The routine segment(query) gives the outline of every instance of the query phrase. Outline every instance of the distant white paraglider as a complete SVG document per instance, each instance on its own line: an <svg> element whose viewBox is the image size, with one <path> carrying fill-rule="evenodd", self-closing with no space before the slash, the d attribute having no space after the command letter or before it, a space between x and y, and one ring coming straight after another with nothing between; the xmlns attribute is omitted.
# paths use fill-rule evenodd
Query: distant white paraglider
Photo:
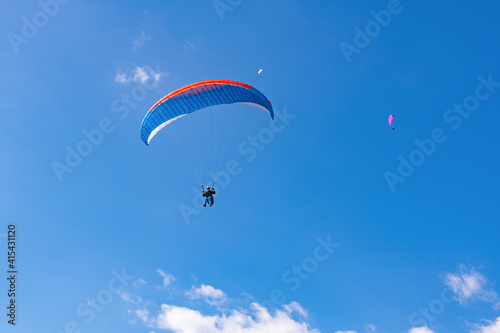
<svg viewBox="0 0 500 333"><path fill-rule="evenodd" d="M260 69L258 72L260 78L261 76L262 71L263 73L263 69Z"/></svg>

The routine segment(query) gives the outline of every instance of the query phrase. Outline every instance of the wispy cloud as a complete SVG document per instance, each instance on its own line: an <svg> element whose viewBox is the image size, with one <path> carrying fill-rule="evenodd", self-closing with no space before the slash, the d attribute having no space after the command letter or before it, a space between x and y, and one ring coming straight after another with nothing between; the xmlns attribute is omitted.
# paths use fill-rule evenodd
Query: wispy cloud
<svg viewBox="0 0 500 333"><path fill-rule="evenodd" d="M139 296L134 293L132 293L120 291L118 294L121 300L124 302L139 306L144 309L149 303L149 301L145 301Z"/></svg>
<svg viewBox="0 0 500 333"><path fill-rule="evenodd" d="M294 301L292 301L292 302L286 305L283 305L283 307L286 311L288 313L296 313L305 319L309 316L308 315L307 311L300 306L300 304Z"/></svg>
<svg viewBox="0 0 500 333"><path fill-rule="evenodd" d="M500 333L500 317L498 317L495 322L490 322L485 326L477 324L473 328L470 332L473 333Z"/></svg>
<svg viewBox="0 0 500 333"><path fill-rule="evenodd" d="M198 49L193 43L187 40L184 41L184 42L186 46L190 47L192 50L197 51Z"/></svg>
<svg viewBox="0 0 500 333"><path fill-rule="evenodd" d="M149 13L149 9L148 11L147 9L143 11L143 14L144 18L150 21L154 19L153 18Z"/></svg>
<svg viewBox="0 0 500 333"><path fill-rule="evenodd" d="M169 286L171 282L176 280L174 276L161 270L162 269L157 269L157 271L163 279L163 285L164 287L168 287Z"/></svg>
<svg viewBox="0 0 500 333"><path fill-rule="evenodd" d="M145 309L141 310L136 310L135 313L143 322L147 322L149 314L149 311Z"/></svg>
<svg viewBox="0 0 500 333"><path fill-rule="evenodd" d="M122 291L118 291L118 295L121 299L122 301L126 302L133 303L134 301L129 293Z"/></svg>
<svg viewBox="0 0 500 333"><path fill-rule="evenodd" d="M377 329L377 327L372 324L366 324L365 327L366 332L369 333L376 333Z"/></svg>
<svg viewBox="0 0 500 333"><path fill-rule="evenodd" d="M221 304L226 301L227 297L225 293L221 290L213 287L209 285L201 284L201 286L197 288L193 286L191 290L185 293L190 299L203 299L208 303L212 305L217 305Z"/></svg>
<svg viewBox="0 0 500 333"><path fill-rule="evenodd" d="M149 39L150 41L150 37L146 36L147 35L143 32L145 31L141 31L141 34L134 39L133 44L133 49L136 50L140 49L146 44Z"/></svg>
<svg viewBox="0 0 500 333"><path fill-rule="evenodd" d="M145 66L142 67L138 66L129 73L118 73L115 78L115 81L122 84L132 82L136 82L142 84L144 84L149 81L153 79L153 83L158 83L162 77L166 76L169 73L161 73L154 70L151 67Z"/></svg>
<svg viewBox="0 0 500 333"><path fill-rule="evenodd" d="M136 288L138 288L142 286L147 284L147 280L146 282L145 280L140 278L141 279L139 279L133 283L133 286Z"/></svg>
<svg viewBox="0 0 500 333"><path fill-rule="evenodd" d="M472 268L468 268L461 264L457 273L455 274L447 273L444 279L445 284L456 294L456 298L461 305L466 304L470 301L480 301L494 303L498 303L498 295L492 288L491 284L486 277Z"/></svg>

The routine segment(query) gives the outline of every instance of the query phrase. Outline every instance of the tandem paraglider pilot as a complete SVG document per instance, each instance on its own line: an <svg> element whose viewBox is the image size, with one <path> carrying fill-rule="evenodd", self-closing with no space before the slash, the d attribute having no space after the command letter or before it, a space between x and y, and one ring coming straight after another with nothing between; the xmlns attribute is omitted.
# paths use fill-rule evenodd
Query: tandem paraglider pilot
<svg viewBox="0 0 500 333"><path fill-rule="evenodd" d="M205 196L205 202L203 205L205 208L207 204L208 203L210 207L212 206L214 202L214 197L212 196L216 193L213 186L211 189L208 185L206 188L206 190L202 190L202 194L204 198Z"/></svg>

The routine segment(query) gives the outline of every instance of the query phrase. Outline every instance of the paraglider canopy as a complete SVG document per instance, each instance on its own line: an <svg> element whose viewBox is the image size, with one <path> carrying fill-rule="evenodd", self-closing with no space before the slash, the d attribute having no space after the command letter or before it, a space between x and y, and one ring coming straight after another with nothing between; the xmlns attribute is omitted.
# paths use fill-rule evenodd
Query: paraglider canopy
<svg viewBox="0 0 500 333"><path fill-rule="evenodd" d="M263 69L260 69L258 72L258 73L261 78L261 74L263 71Z"/></svg>
<svg viewBox="0 0 500 333"><path fill-rule="evenodd" d="M393 120L395 116L394 115L390 115L388 118L389 127L390 126L392 126ZM392 129L394 130L394 126Z"/></svg>
<svg viewBox="0 0 500 333"><path fill-rule="evenodd" d="M207 80L194 83L174 91L163 98L154 105L146 115L141 126L141 137L144 143L148 145L153 137L162 129L171 123L187 114L212 106L224 104L245 104L255 106L268 112L274 120L274 114L272 104L261 92L249 85L240 82L228 80Z"/></svg>

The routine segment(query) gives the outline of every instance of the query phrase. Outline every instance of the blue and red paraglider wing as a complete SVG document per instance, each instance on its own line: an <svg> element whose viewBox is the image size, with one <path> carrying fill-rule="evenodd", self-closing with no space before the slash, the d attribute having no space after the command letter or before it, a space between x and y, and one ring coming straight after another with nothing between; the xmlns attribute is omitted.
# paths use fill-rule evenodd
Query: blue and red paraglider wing
<svg viewBox="0 0 500 333"><path fill-rule="evenodd" d="M274 114L271 102L259 91L249 85L240 82L228 80L208 80L206 81L197 82L174 91L163 98L154 105L146 115L141 126L141 138L147 146L152 138L162 129L174 121L187 114L212 106L226 104L246 104L258 107L269 112L274 120Z"/></svg>

